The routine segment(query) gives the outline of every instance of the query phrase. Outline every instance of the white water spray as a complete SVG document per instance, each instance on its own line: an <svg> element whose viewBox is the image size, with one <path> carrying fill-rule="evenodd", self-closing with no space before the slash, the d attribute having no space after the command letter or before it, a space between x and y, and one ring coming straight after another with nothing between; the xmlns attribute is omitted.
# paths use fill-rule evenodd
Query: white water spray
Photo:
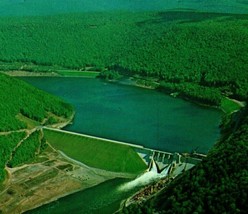
<svg viewBox="0 0 248 214"><path fill-rule="evenodd" d="M160 173L158 173L158 170L156 164L154 160L152 160L152 166L150 170L151 171L146 172L140 176L138 177L134 180L124 184L120 186L119 190L124 191L128 191L136 187L143 186L147 185L159 179L167 176L169 171L170 166L168 166Z"/></svg>

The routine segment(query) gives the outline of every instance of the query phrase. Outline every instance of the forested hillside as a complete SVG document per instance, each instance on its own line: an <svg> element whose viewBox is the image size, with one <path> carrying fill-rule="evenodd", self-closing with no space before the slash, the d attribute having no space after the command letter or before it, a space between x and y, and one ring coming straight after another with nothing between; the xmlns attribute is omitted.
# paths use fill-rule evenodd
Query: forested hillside
<svg viewBox="0 0 248 214"><path fill-rule="evenodd" d="M73 111L72 107L58 98L41 91L20 80L1 74L0 75L0 152L0 181L1 183L5 176L4 169L6 165L12 167L23 163L31 159L45 148L45 141L40 131L35 131L40 125L49 121L55 123L59 121L57 121L60 117L67 119L72 115Z"/></svg>
<svg viewBox="0 0 248 214"><path fill-rule="evenodd" d="M167 214L181 213L246 213L248 209L247 199L248 201L248 167L247 163L248 149L248 107L240 112L234 115L229 127L225 131L222 138L212 149L208 154L208 157L191 170L186 172L181 176L176 179L166 188L157 195L146 202L139 205L135 204L125 209L120 213L169 213Z"/></svg>
<svg viewBox="0 0 248 214"><path fill-rule="evenodd" d="M241 13L247 13L248 9L248 2L245 0L180 0L100 0L56 0L0 0L0 16L22 16L33 15L37 16L44 15L51 15L63 13L81 12L112 11L114 10L119 11L130 11L134 12L141 11L155 11L178 9L187 9L204 11L208 12L211 11L218 12Z"/></svg>
<svg viewBox="0 0 248 214"><path fill-rule="evenodd" d="M13 78L7 76L3 74L0 74L0 131L9 131L27 128L27 124L25 122L25 117L36 121L41 124L45 118L48 118L50 113L66 118L72 115L72 107L61 100L55 97L35 88L20 80Z"/></svg>
<svg viewBox="0 0 248 214"><path fill-rule="evenodd" d="M0 173L0 183L2 182L5 177L5 173L4 169L6 165L10 159L12 153L15 148L20 141L25 137L25 133L23 132L16 132L18 133L13 133L5 135L0 135Z"/></svg>
<svg viewBox="0 0 248 214"><path fill-rule="evenodd" d="M83 69L90 66L94 70L110 70L104 72L107 76L109 71L132 75L138 74L147 77L155 77L162 83L161 87L166 89L189 91L199 84L203 97L207 87L212 89L207 93L209 97L223 93L242 100L248 92L248 50L248 15L188 12L184 11L167 11L169 12L137 13L93 13L78 15L67 15L27 18L4 18L0 20L0 42L2 46L0 53L0 70L13 70L18 69L36 71L55 71L59 69ZM219 106L221 98L217 98L206 102ZM192 98L192 93L187 95ZM202 99L198 95L197 99Z"/></svg>

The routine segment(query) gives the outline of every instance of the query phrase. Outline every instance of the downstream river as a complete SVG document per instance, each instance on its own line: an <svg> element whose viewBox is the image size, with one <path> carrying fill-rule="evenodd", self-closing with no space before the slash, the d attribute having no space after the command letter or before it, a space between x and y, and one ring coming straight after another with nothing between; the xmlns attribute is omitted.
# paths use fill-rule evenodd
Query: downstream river
<svg viewBox="0 0 248 214"><path fill-rule="evenodd" d="M211 148L218 138L219 134L218 127L222 113L218 110L204 107L193 104L180 99L173 98L157 91L137 87L105 82L98 79L49 77L26 77L21 79L37 87L60 97L73 105L76 111L76 115L72 125L65 128L67 130L130 143L139 144L149 148L157 149L172 152L190 152L194 149L205 154ZM117 210L121 201L134 193L135 189L130 189L126 190L120 187L129 181L123 179L114 179L87 190L76 193L44 206L35 210L30 213L93 213L112 213Z"/></svg>

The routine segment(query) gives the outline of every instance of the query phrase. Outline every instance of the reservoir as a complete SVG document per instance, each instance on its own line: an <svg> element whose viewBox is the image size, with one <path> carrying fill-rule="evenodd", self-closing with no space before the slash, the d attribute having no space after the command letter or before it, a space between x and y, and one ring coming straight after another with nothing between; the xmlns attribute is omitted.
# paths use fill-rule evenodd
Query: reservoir
<svg viewBox="0 0 248 214"><path fill-rule="evenodd" d="M66 127L65 129L71 131L119 141L142 145L143 146L149 148L172 152L190 152L195 149L198 152L206 153L213 146L219 135L219 131L218 126L220 122L221 112L215 109L203 107L180 99L177 99L154 90L145 89L137 87L105 82L98 79L49 77L25 77L24 80L39 88L62 98L73 105L76 111L75 118L72 125Z"/></svg>
<svg viewBox="0 0 248 214"><path fill-rule="evenodd" d="M218 127L222 113L216 109L203 107L183 100L171 97L157 91L137 87L105 82L98 79L75 78L49 77L24 77L23 80L39 88L62 98L73 105L76 111L76 115L73 124L65 128L67 130L120 141L142 145L149 148L172 152L190 152L194 150L205 153L211 148L218 138L219 134L219 129ZM121 187L129 181L126 179L115 179L103 183L83 191L67 196L49 204L28 212L33 213L59 214L66 213L96 213L109 214L115 212L119 207L122 200L132 195L136 189L124 189Z"/></svg>

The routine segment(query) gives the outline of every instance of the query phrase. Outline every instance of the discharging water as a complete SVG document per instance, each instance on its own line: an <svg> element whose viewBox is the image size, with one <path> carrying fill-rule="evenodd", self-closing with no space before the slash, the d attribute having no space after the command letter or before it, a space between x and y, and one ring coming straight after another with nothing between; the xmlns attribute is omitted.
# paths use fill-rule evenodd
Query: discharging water
<svg viewBox="0 0 248 214"><path fill-rule="evenodd" d="M129 191L137 187L141 187L149 184L155 181L159 180L159 179L167 176L170 168L170 165L163 169L161 173L158 173L157 168L157 167L154 161L152 162L152 166L150 170L141 175L135 179L122 185L119 189L121 191Z"/></svg>

